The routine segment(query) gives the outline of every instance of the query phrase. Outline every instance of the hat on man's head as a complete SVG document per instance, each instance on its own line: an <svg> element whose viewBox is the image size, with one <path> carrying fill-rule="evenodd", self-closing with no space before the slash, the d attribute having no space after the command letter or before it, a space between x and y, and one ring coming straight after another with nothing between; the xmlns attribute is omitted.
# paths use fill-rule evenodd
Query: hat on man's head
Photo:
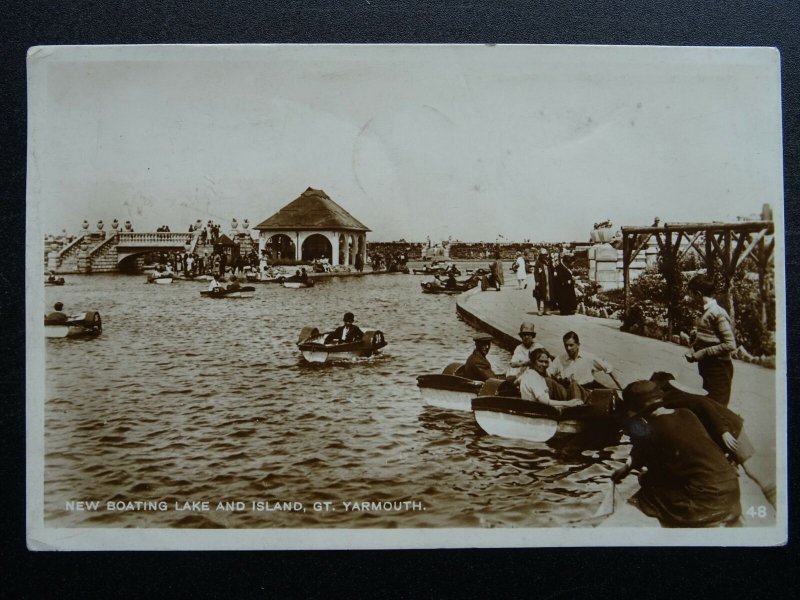
<svg viewBox="0 0 800 600"><path fill-rule="evenodd" d="M476 344L476 345L480 343L492 342L494 338L490 335L486 334L478 334L474 336L473 335L473 340Z"/></svg>
<svg viewBox="0 0 800 600"><path fill-rule="evenodd" d="M63 303L59 302L56 302L54 306L55 310L57 311L61 311L63 308Z"/></svg>
<svg viewBox="0 0 800 600"><path fill-rule="evenodd" d="M549 252L547 248L542 248L540 251L540 255L549 255Z"/></svg>
<svg viewBox="0 0 800 600"><path fill-rule="evenodd" d="M674 375L668 372L659 371L653 373L649 379L651 381L655 383L663 390L665 390L672 380L673 381L675 379Z"/></svg>
<svg viewBox="0 0 800 600"><path fill-rule="evenodd" d="M663 405L663 392L657 383L647 380L640 380L630 383L623 391L623 409L629 417L640 415L646 412L649 412Z"/></svg>
<svg viewBox="0 0 800 600"><path fill-rule="evenodd" d="M526 333L530 333L535 335L535 325L531 322L527 321L520 324L519 334Z"/></svg>
<svg viewBox="0 0 800 600"><path fill-rule="evenodd" d="M346 322L354 322L354 314L351 312L346 312L343 317L343 321Z"/></svg>

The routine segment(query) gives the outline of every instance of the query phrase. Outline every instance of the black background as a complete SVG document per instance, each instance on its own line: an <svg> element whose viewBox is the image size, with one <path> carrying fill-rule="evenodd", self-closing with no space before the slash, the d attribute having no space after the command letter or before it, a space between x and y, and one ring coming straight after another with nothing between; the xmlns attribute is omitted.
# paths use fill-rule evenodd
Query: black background
<svg viewBox="0 0 800 600"><path fill-rule="evenodd" d="M794 317L798 284L798 126L798 66L800 55L800 4L795 0L667 0L439 2L372 0L313 1L280 3L237 0L157 1L13 0L0 7L2 27L2 116L0 130L2 249L0 253L0 352L5 368L0 369L2 452L0 459L0 534L0 595L14 599L98 595L110 597L326 597L331 596L433 598L455 596L558 598L719 597L774 598L790 596L796 577L796 544L772 549L667 548L305 552L150 552L82 553L28 552L25 546L24 359L24 261L26 124L25 54L29 46L55 44L214 43L496 43L754 46L777 46L782 60L788 356L790 496L799 489L792 479L797 457L795 412L798 329ZM790 507L790 539L798 511Z"/></svg>

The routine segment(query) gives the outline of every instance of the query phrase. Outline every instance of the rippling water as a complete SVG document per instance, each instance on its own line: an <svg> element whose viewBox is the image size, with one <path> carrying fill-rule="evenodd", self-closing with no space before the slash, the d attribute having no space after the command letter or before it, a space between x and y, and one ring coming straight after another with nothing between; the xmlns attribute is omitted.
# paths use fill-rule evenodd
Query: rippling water
<svg viewBox="0 0 800 600"><path fill-rule="evenodd" d="M68 276L65 287L45 289L47 302L64 301L67 313L93 309L103 315L103 335L89 340L46 340L45 517L49 526L162 527L529 527L571 524L593 515L607 490L607 472L625 453L621 448L593 449L548 446L500 439L482 434L471 415L425 407L414 380L419 373L438 372L448 362L467 358L474 330L457 318L453 296L423 296L419 290L420 276L395 274L319 280L315 288L292 290L260 283L253 299L211 300L198 295L204 284L179 281L170 286L144 285L144 277L114 275ZM337 365L308 365L294 346L302 326L334 327L346 310L353 310L360 326L381 328L389 343L380 356ZM364 510L346 510L344 502L418 502ZM99 501L99 510L66 510L67 501ZM490 357L497 371L507 365L509 354L494 347ZM176 510L191 502L209 502L209 510ZM164 502L144 510L130 510L135 501ZM314 510L314 502L329 502L330 510ZM116 503L127 510L107 510L107 502Z"/></svg>

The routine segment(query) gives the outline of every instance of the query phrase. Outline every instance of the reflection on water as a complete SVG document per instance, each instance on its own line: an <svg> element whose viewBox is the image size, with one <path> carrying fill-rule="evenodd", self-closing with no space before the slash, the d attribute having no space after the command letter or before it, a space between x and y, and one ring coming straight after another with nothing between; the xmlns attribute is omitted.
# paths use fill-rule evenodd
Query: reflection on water
<svg viewBox="0 0 800 600"><path fill-rule="evenodd" d="M103 335L91 340L47 340L46 351L45 516L50 526L177 527L533 527L576 523L593 516L607 488L607 473L626 452L620 447L598 450L566 445L557 447L505 440L482 434L471 415L426 407L420 400L415 378L419 373L436 372L452 360L463 360L471 351L472 329L456 317L454 297L421 295L418 276L395 274L322 280L313 288L289 290L276 285L258 285L255 298L219 300L200 298L201 283L179 282L167 286L147 285L137 276L69 276L67 286L45 290L48 304L63 300L67 311L98 310L103 318ZM389 343L379 356L330 365L305 364L294 343L304 325L328 329L338 325L345 310L355 312L357 325L382 329ZM70 501L100 501L99 510L65 510ZM509 354L495 348L489 356L497 370L506 366Z"/></svg>

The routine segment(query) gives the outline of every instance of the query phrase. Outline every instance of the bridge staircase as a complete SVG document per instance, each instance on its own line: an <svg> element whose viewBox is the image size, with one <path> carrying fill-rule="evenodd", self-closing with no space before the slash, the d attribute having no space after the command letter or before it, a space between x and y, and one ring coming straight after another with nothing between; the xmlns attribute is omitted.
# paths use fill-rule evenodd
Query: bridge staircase
<svg viewBox="0 0 800 600"><path fill-rule="evenodd" d="M49 261L48 256L45 256L45 271L52 269L59 273L76 273L80 272L78 266L78 259L80 251L83 247L87 235L81 235L74 240L59 251L55 257L55 265Z"/></svg>

